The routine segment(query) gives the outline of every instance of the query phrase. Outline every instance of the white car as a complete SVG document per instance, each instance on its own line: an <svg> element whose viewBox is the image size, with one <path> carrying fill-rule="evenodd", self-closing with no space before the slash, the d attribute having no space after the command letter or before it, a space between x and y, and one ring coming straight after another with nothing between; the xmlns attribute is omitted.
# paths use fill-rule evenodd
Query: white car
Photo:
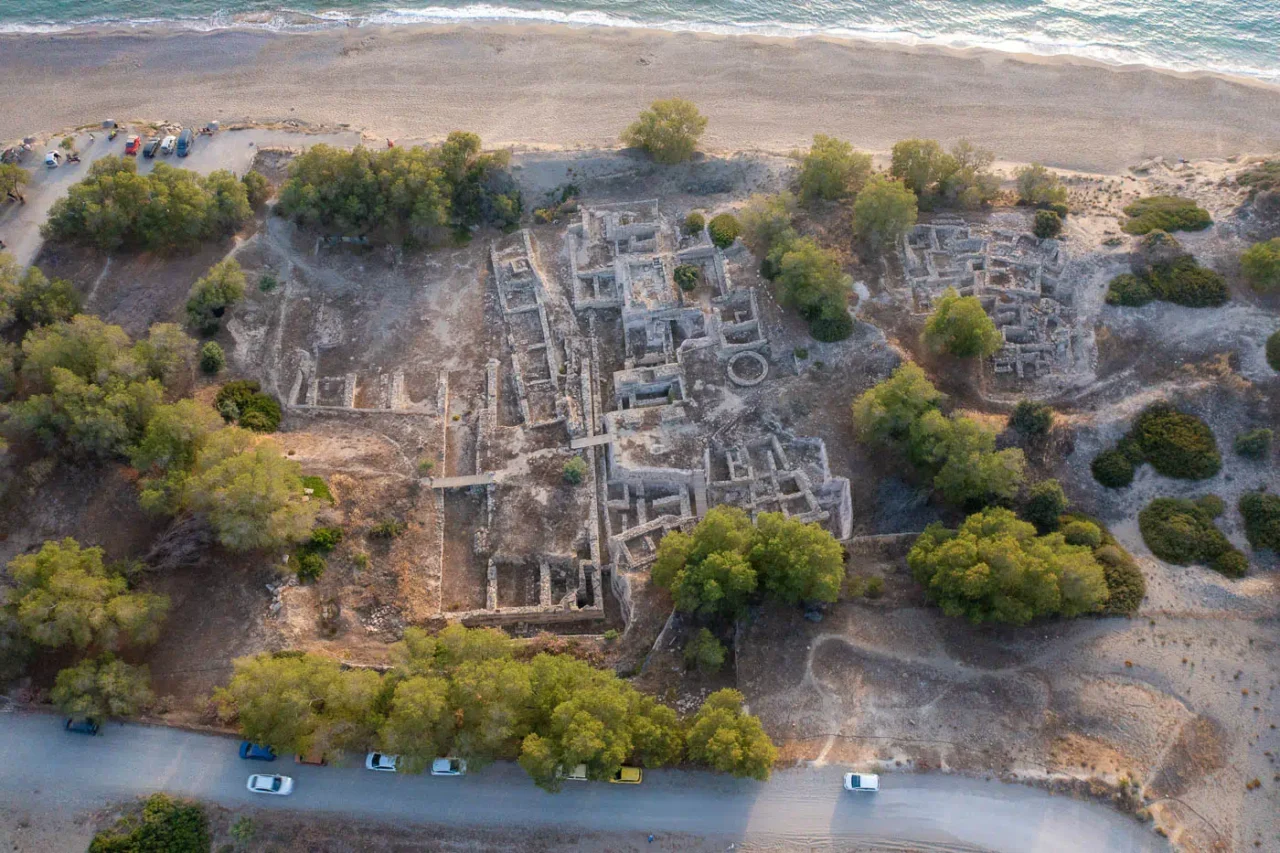
<svg viewBox="0 0 1280 853"><path fill-rule="evenodd" d="M248 777L247 787L250 792L263 794L282 795L290 795L293 789L293 779L287 776L263 774L255 774Z"/></svg>
<svg viewBox="0 0 1280 853"><path fill-rule="evenodd" d="M878 775L872 774L864 774L846 773L844 776L844 789L848 791L861 792L877 792L879 789Z"/></svg>
<svg viewBox="0 0 1280 853"><path fill-rule="evenodd" d="M61 164L62 156L58 151L49 151L45 157L45 167L51 169L56 168Z"/></svg>
<svg viewBox="0 0 1280 853"><path fill-rule="evenodd" d="M436 776L458 776L465 775L467 766L465 760L454 758L438 758L433 760L431 768L431 775Z"/></svg>
<svg viewBox="0 0 1280 853"><path fill-rule="evenodd" d="M399 756L382 754L375 752L371 752L367 754L365 765L368 770L391 772L397 772L399 761Z"/></svg>
<svg viewBox="0 0 1280 853"><path fill-rule="evenodd" d="M161 144L160 149L161 153L165 155L172 154L175 149L177 141L177 137L174 135L166 135Z"/></svg>

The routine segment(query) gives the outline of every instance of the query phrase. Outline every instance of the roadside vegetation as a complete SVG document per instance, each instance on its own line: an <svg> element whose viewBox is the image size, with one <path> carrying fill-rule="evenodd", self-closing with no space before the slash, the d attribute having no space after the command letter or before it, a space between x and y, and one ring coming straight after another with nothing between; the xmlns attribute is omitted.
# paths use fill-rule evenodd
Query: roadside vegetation
<svg viewBox="0 0 1280 853"><path fill-rule="evenodd" d="M114 826L95 835L88 849L90 853L190 853L209 853L212 841L208 818L202 806L196 802L173 798L158 792L145 799L136 813L129 813L118 819Z"/></svg>

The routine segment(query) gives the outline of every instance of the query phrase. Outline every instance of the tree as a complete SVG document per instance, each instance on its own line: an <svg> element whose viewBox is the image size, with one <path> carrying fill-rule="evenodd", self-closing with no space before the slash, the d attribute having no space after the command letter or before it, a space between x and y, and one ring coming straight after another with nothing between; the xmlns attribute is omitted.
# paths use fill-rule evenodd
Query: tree
<svg viewBox="0 0 1280 853"><path fill-rule="evenodd" d="M173 387L190 376L196 352L196 342L175 323L159 323L150 327L147 338L138 341L133 350L151 377L160 381L167 387Z"/></svg>
<svg viewBox="0 0 1280 853"><path fill-rule="evenodd" d="M819 200L833 201L857 194L870 176L872 167L872 157L868 154L855 152L849 142L822 135L815 135L810 150L802 157L798 182L801 196L807 205Z"/></svg>
<svg viewBox="0 0 1280 853"><path fill-rule="evenodd" d="M188 323L205 335L216 334L220 326L220 321L226 309L243 299L245 291L245 277L239 263L233 258L228 258L212 266L204 276L197 280L190 290L186 307Z"/></svg>
<svg viewBox="0 0 1280 853"><path fill-rule="evenodd" d="M995 432L969 418L953 417L945 420L946 426L933 452L934 486L947 501L962 506L971 506L1012 502L1017 495L1024 478L1025 458L1020 447L995 451ZM923 421L944 421L939 412L927 413ZM918 440L913 434L912 445Z"/></svg>
<svg viewBox="0 0 1280 853"><path fill-rule="evenodd" d="M1037 210L1035 216L1033 230L1034 235L1041 239L1056 238L1062 232L1063 224L1059 214L1052 210Z"/></svg>
<svg viewBox="0 0 1280 853"><path fill-rule="evenodd" d="M223 547L237 551L278 547L305 539L313 526L316 510L315 504L307 501L302 487L300 466L280 453L278 446L270 440L255 440L249 432L235 428L225 428L210 435L197 452L194 467L184 489L182 504L187 509L205 514Z"/></svg>
<svg viewBox="0 0 1280 853"><path fill-rule="evenodd" d="M1060 532L1038 537L1032 524L1017 519L1008 509L990 508L968 517L958 530L950 530L936 523L929 526L908 553L908 562L917 581L923 585L928 598L939 605L947 616L964 616L976 624L992 622L1020 625L1040 616L1074 616L1092 612L1104 605L1108 596L1103 570L1088 547L1068 545Z"/></svg>
<svg viewBox="0 0 1280 853"><path fill-rule="evenodd" d="M710 616L735 617L742 612L757 587L757 576L747 557L754 535L750 520L742 510L727 504L711 508L690 534L672 530L659 542L658 553L652 572L654 583L671 590L677 610Z"/></svg>
<svg viewBox="0 0 1280 853"><path fill-rule="evenodd" d="M989 171L995 160L995 152L978 147L968 140L960 139L949 153L955 169L939 182L939 192L944 203L968 210L974 210L989 204L999 193L1000 179Z"/></svg>
<svg viewBox="0 0 1280 853"><path fill-rule="evenodd" d="M722 250L730 247L738 237L741 232L741 226L736 217L728 213L721 213L710 220L707 227L709 235L714 245Z"/></svg>
<svg viewBox="0 0 1280 853"><path fill-rule="evenodd" d="M0 252L0 329L3 329L13 322L16 316L16 308L19 297L22 274L20 266L11 254Z"/></svg>
<svg viewBox="0 0 1280 853"><path fill-rule="evenodd" d="M1280 290L1280 236L1267 241L1256 243L1241 255L1241 267L1246 280L1258 293L1266 293Z"/></svg>
<svg viewBox="0 0 1280 853"><path fill-rule="evenodd" d="M701 234L706 226L705 218L701 212L693 211L688 214L685 219L683 225L683 230L686 235L691 236L695 236Z"/></svg>
<svg viewBox="0 0 1280 853"><path fill-rule="evenodd" d="M255 170L250 170L240 179L245 186L247 202L254 211L259 210L265 205L271 194L271 187L265 176Z"/></svg>
<svg viewBox="0 0 1280 853"><path fill-rule="evenodd" d="M675 282L683 292L690 292L696 289L701 279L701 272L698 266L691 264L680 264L675 267L673 274L673 278Z"/></svg>
<svg viewBox="0 0 1280 853"><path fill-rule="evenodd" d="M533 676L528 665L509 659L492 658L464 661L451 673L450 702L455 714L456 730L455 749L477 767L495 760L516 758L522 740L529 733L531 722L526 710L533 699Z"/></svg>
<svg viewBox="0 0 1280 853"><path fill-rule="evenodd" d="M976 296L961 297L954 288L947 288L926 323L924 335L926 344L936 352L946 352L957 357L966 358L990 356L999 350L1003 343L1003 337L984 309Z"/></svg>
<svg viewBox="0 0 1280 853"><path fill-rule="evenodd" d="M726 655L726 651L723 645L710 630L704 627L700 629L690 637L684 648L683 654L686 666L697 669L701 672L713 674L719 672L723 665Z"/></svg>
<svg viewBox="0 0 1280 853"><path fill-rule="evenodd" d="M835 602L838 598L845 574L843 549L830 532L815 523L805 523L782 514L765 512L757 517L755 542L749 553L750 563L757 573L761 587L768 596L792 605L808 602Z"/></svg>
<svg viewBox="0 0 1280 853"><path fill-rule="evenodd" d="M871 251L882 251L904 235L917 219L917 196L901 182L887 179L879 174L871 177L855 201L853 208L853 231Z"/></svg>
<svg viewBox="0 0 1280 853"><path fill-rule="evenodd" d="M169 605L167 597L130 591L124 578L104 567L102 548L81 548L76 540L68 537L60 542L47 541L38 552L16 556L8 563L8 571L15 584L9 600L15 606L18 623L31 640L46 647L115 648L126 643L143 644L155 641Z"/></svg>
<svg viewBox="0 0 1280 853"><path fill-rule="evenodd" d="M1065 203L1067 199L1067 189L1060 184L1059 176L1038 162L1017 169L1015 176L1020 201L1024 204L1036 206L1045 206Z"/></svg>
<svg viewBox="0 0 1280 853"><path fill-rule="evenodd" d="M65 279L49 280L38 268L31 266L23 274L17 284L17 289L12 304L12 310L17 319L31 326L41 326L67 321L79 311L80 297L73 284ZM0 282L0 301L3 301L4 284ZM0 265L0 280L6 275ZM0 314L5 310L0 305Z"/></svg>
<svg viewBox="0 0 1280 853"><path fill-rule="evenodd" d="M757 194L750 197L740 212L741 236L744 243L758 256L765 257L781 244L789 243L797 237L793 224L796 211L796 199L791 193L783 192L772 195Z"/></svg>
<svg viewBox="0 0 1280 853"><path fill-rule="evenodd" d="M18 164L0 164L0 193L7 194L14 193L30 180L30 174Z"/></svg>
<svg viewBox="0 0 1280 853"><path fill-rule="evenodd" d="M63 368L86 382L98 382L114 374L136 379L145 370L130 354L131 340L121 327L106 323L96 316L76 315L70 321L32 330L23 339L23 376L39 390L47 390L52 384L54 368Z"/></svg>
<svg viewBox="0 0 1280 853"><path fill-rule="evenodd" d="M775 272L774 281L778 288L780 298L783 303L798 310L806 319L813 320L829 305L845 306L852 287L852 279L842 271L839 257L818 245L812 238L804 237L781 245L770 257Z"/></svg>
<svg viewBox="0 0 1280 853"><path fill-rule="evenodd" d="M1061 485L1057 479L1047 479L1035 484L1031 489L1023 510L1024 518L1034 524L1039 532L1045 533L1057 530L1060 524L1060 518L1067 509L1069 504Z"/></svg>
<svg viewBox="0 0 1280 853"><path fill-rule="evenodd" d="M379 732L378 743L383 751L401 756L401 770L408 772L419 772L429 766L433 758L447 754L452 744L453 726L453 713L448 694L448 681L436 676L412 676L396 684L390 708Z"/></svg>
<svg viewBox="0 0 1280 853"><path fill-rule="evenodd" d="M1050 406L1028 400L1021 400L1014 408L1009 420L1009 426L1023 435L1029 437L1037 437L1047 435L1052 427L1054 420L1054 411Z"/></svg>
<svg viewBox="0 0 1280 853"><path fill-rule="evenodd" d="M695 715L686 737L688 756L692 761L735 776L767 780L777 756L777 750L761 726L758 717L743 713L744 696L736 690L724 689L710 695Z"/></svg>
<svg viewBox="0 0 1280 853"><path fill-rule="evenodd" d="M936 409L944 396L933 385L919 366L911 362L903 362L889 378L863 393L853 405L853 421L859 439L865 442L885 446L891 446L906 440L914 423L928 411Z"/></svg>
<svg viewBox="0 0 1280 853"><path fill-rule="evenodd" d="M955 160L947 154L935 140L911 139L898 142L893 146L890 173L892 177L901 181L906 188L912 191L926 209L932 206L932 200L938 193L938 184L956 170Z"/></svg>
<svg viewBox="0 0 1280 853"><path fill-rule="evenodd" d="M199 362L202 372L211 375L217 375L226 365L226 358L222 347L215 341L206 341L200 348Z"/></svg>
<svg viewBox="0 0 1280 853"><path fill-rule="evenodd" d="M638 119L624 131L621 138L625 145L642 148L658 163L673 164L687 160L693 155L698 141L707 126L707 119L699 113L695 105L687 100L675 98L653 102L648 109L641 112Z"/></svg>
<svg viewBox="0 0 1280 853"><path fill-rule="evenodd" d="M63 712L74 717L89 717L97 720L133 716L147 707L154 700L149 685L149 672L145 666L133 666L117 659L109 652L97 658L86 659L73 666L59 671L50 694L51 701Z"/></svg>
<svg viewBox="0 0 1280 853"><path fill-rule="evenodd" d="M588 466L585 460L580 456L575 456L564 463L562 475L564 482L573 485L578 485L582 483L588 472Z"/></svg>
<svg viewBox="0 0 1280 853"><path fill-rule="evenodd" d="M222 428L221 418L206 404L202 404L193 399L184 399L174 403L157 406L147 424L141 440L131 451L131 464L143 473L188 472L195 464L197 451L211 434Z"/></svg>

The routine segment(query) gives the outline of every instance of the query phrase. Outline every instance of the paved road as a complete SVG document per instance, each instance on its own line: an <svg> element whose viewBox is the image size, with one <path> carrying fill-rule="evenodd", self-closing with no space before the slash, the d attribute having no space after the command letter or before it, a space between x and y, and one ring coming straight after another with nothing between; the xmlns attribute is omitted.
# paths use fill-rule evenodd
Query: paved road
<svg viewBox="0 0 1280 853"><path fill-rule="evenodd" d="M838 767L777 772L769 783L761 784L701 773L651 770L640 787L568 782L559 795L537 790L516 765L499 764L459 779L368 772L358 767L304 767L285 760L269 764L239 760L235 740L159 727L109 724L97 738L65 734L58 718L45 714L0 713L0 808L32 804L37 797L47 805L77 811L160 790L234 807L243 805L348 814L363 817L503 828L552 824L598 831L670 831L806 848L810 844L873 842L933 851L989 850L1016 853L1065 853L1069 851L1168 851L1164 842L1144 827L1102 806L1048 795L1032 788L937 775L894 774L882 777L882 792L872 796L842 792ZM295 777L295 794L286 798L249 794L244 788L248 774L272 769Z"/></svg>

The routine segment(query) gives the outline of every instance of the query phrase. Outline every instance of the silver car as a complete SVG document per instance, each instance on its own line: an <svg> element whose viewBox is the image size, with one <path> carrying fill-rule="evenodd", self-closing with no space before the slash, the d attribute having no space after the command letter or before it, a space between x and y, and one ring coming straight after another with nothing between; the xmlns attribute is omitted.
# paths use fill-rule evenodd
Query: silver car
<svg viewBox="0 0 1280 853"><path fill-rule="evenodd" d="M293 789L293 779L287 776L264 774L255 774L248 777L247 788L252 793L279 795L290 795Z"/></svg>
<svg viewBox="0 0 1280 853"><path fill-rule="evenodd" d="M389 772L397 772L399 761L399 756L382 754L375 752L371 752L367 754L365 766L369 770Z"/></svg>

